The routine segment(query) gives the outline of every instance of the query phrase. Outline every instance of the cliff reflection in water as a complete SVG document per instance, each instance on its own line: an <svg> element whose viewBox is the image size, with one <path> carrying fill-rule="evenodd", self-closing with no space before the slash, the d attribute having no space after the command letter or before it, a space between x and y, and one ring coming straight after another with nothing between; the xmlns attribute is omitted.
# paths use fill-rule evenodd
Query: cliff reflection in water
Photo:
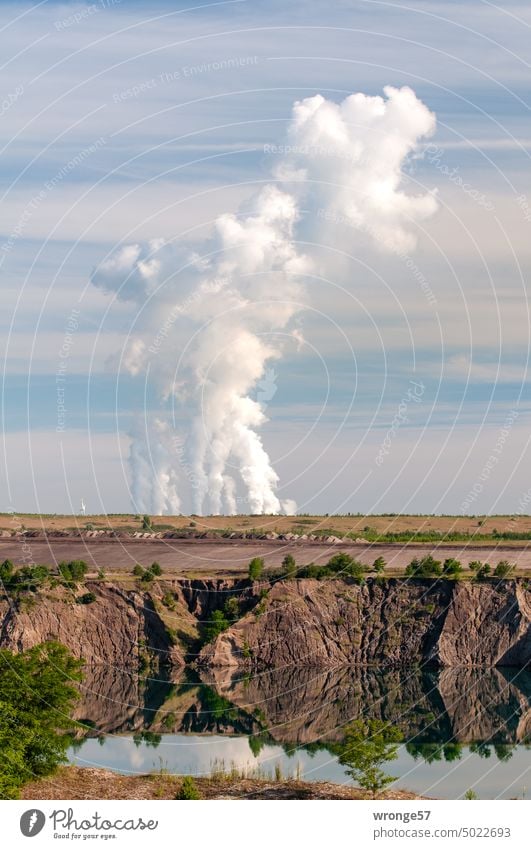
<svg viewBox="0 0 531 849"><path fill-rule="evenodd" d="M325 746L341 739L343 726L361 715L383 720L400 728L412 754L430 755L430 746L448 744L448 760L454 743L473 743L481 755L487 744L495 745L498 756L503 757L503 746L529 742L531 738L531 671L513 669L444 669L440 671L354 669L340 669L321 674L308 669L274 671L247 677L228 677L225 670L195 679L188 673L172 681L135 675L104 667L88 667L85 674L81 697L74 716L87 726L86 736L128 734L155 745L163 733L246 735L281 744L284 748Z"/></svg>

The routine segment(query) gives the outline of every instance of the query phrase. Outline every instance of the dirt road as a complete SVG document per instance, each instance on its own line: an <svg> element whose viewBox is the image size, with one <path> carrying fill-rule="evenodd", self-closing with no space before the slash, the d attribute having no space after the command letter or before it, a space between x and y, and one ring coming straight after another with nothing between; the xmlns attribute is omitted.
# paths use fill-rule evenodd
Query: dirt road
<svg viewBox="0 0 531 849"><path fill-rule="evenodd" d="M519 570L531 569L531 543L511 547L500 545L470 547L464 544L436 545L359 544L347 542L336 544L316 542L268 540L155 539L147 540L132 539L30 538L24 541L13 538L0 538L0 561L8 558L18 565L35 563L52 566L63 560L84 559L92 572L102 568L108 573L130 571L137 562L146 567L156 560L167 573L245 574L251 558L258 556L264 559L266 566L280 566L285 555L291 553L299 566L313 563L324 564L335 552L344 551L366 564L371 564L377 556L383 556L391 569L403 569L414 556L421 556L431 553L440 561L453 556L465 565L474 560L486 561L495 566L502 558L516 564Z"/></svg>

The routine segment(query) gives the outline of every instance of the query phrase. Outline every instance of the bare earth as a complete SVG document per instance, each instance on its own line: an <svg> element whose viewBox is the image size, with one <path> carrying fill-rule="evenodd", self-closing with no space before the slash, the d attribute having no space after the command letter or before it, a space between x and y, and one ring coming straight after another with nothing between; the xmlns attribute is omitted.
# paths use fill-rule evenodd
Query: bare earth
<svg viewBox="0 0 531 849"><path fill-rule="evenodd" d="M71 767L62 767L52 777L29 783L23 788L22 798L31 800L136 799L154 800L159 799L175 799L179 792L182 781L181 777L160 774L142 775L122 775L103 769ZM226 776L217 778L198 778L194 780L203 799L271 799L292 800L339 799L355 800L372 798L371 794L356 788L328 782L307 782L291 780L245 779ZM424 798L408 791L391 790L382 792L380 799L397 800Z"/></svg>
<svg viewBox="0 0 531 849"><path fill-rule="evenodd" d="M490 534L496 529L501 532L508 531L531 532L531 515L510 516L506 515L483 517L469 516L400 515L336 516L238 516L161 516L155 518L155 523L169 529L188 528L193 521L198 531L226 528L235 531L244 531L253 528L282 533L298 528L310 533L324 529L332 529L343 533L353 532L362 537L365 526L373 527L378 533L408 531L449 531ZM94 528L121 531L141 531L140 517L129 514L91 515L0 514L0 530L12 530L22 524L29 529L69 530L82 529L89 522Z"/></svg>
<svg viewBox="0 0 531 849"><path fill-rule="evenodd" d="M84 559L94 574L99 568L114 574L129 574L136 563L146 566L157 560L167 575L208 576L234 576L247 574L249 559L258 556L264 558L266 566L278 567L287 553L292 553L298 565L323 564L337 551L347 552L363 563L371 564L377 556L383 556L388 563L387 572L402 571L413 557L432 553L440 560L453 556L465 564L475 560L487 561L494 565L504 558L515 564L521 574L531 569L531 542L509 546L505 543L477 546L462 543L444 544L374 544L346 542L336 543L270 540L148 539L122 538L118 539L56 538L27 538L23 545L23 538L3 537L0 541L0 561L6 557L21 565L30 562L52 566L63 560Z"/></svg>

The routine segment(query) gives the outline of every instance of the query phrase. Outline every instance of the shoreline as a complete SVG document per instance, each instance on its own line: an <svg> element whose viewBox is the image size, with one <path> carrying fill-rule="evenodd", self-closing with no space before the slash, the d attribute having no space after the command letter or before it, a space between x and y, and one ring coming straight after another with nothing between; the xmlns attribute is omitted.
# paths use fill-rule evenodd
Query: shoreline
<svg viewBox="0 0 531 849"><path fill-rule="evenodd" d="M172 800L179 796L184 776L170 775L163 772L132 775L126 775L101 768L69 766L62 766L51 776L31 782L24 786L21 793L21 799L32 800L101 800L105 799L126 800ZM373 800L372 794L359 788L332 782L308 782L292 779L243 778L238 775L227 774L213 777L194 777L194 782L201 798L208 800L222 799L241 800ZM412 800L426 798L407 790L396 789L383 791L376 800Z"/></svg>

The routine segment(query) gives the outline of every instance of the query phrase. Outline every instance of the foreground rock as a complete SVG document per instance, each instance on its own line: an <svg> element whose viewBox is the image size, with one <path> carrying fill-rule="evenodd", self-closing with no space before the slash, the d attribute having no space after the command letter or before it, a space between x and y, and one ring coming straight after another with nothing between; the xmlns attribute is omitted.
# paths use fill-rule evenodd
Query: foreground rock
<svg viewBox="0 0 531 849"><path fill-rule="evenodd" d="M131 799L153 800L174 799L178 796L182 783L182 777L156 774L132 776L121 775L102 769L70 767L64 767L51 777L27 784L23 789L22 798L34 800ZM319 799L347 800L372 798L371 794L353 787L327 782L308 782L289 780L272 781L267 779L235 778L226 776L217 778L196 778L196 784L202 799L232 799L245 800L256 799L312 800ZM387 790L379 798L387 800L399 800L424 798L407 791Z"/></svg>

